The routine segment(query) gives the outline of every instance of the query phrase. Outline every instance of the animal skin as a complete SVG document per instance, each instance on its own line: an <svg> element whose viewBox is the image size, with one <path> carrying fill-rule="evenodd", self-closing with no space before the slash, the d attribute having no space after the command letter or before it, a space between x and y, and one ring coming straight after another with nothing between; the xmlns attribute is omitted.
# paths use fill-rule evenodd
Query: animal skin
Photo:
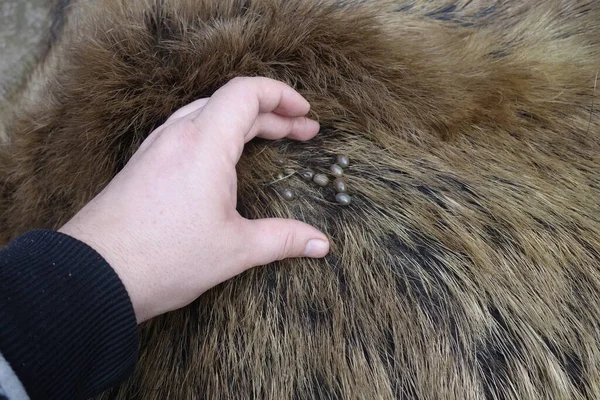
<svg viewBox="0 0 600 400"><path fill-rule="evenodd" d="M8 138L0 151L0 244L31 228L59 228L112 179L150 132L180 106L207 95L237 76L265 76L288 82L312 103L311 116L321 121L322 132L308 143L252 141L238 164L238 211L247 218L290 217L313 224L331 237L332 251L324 260L290 259L251 270L217 287L186 308L152 320L140 327L140 359L134 376L122 386L101 396L106 399L600 399L600 109L596 91L600 62L600 2L577 0L436 0L341 2L298 0L106 0L69 4L61 0L51 44L8 106L12 111L1 121ZM336 204L332 187L322 188L299 177L304 168L326 173L338 153L351 157L344 174L353 203L347 206ZM296 200L283 200L279 191L289 188L296 192ZM276 178L283 168L295 170L294 175Z"/></svg>

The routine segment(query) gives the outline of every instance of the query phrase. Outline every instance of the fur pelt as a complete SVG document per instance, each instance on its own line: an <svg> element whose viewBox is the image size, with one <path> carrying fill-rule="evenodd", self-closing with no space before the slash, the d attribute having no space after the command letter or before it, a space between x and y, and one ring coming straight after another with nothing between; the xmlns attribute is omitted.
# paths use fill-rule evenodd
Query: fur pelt
<svg viewBox="0 0 600 400"><path fill-rule="evenodd" d="M216 288L185 309L154 319L141 327L141 354L135 375L122 387L104 395L105 399L589 399L600 398L600 123L596 86L600 64L600 2L577 0L450 0L376 1L242 0L100 0L70 5L55 24L54 42L3 122L8 139L0 151L0 244L31 228L59 228L110 181L146 137L180 106L211 93L235 76L265 76L288 82L307 98L322 127L320 135L308 143L252 141L239 164L238 211L248 218L287 217L303 220L327 232L333 248L326 260L289 259L250 271ZM294 174L278 180L281 169L326 171L338 154L348 154L351 162L345 173L353 203L346 207L335 204L332 188L320 188ZM285 202L277 192L286 187L296 191L297 200Z"/></svg>

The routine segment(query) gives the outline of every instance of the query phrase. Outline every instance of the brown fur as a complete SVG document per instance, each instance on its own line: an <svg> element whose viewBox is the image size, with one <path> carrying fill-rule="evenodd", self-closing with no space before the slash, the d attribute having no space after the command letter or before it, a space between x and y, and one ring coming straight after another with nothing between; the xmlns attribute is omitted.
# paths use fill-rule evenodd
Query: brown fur
<svg viewBox="0 0 600 400"><path fill-rule="evenodd" d="M64 223L115 175L147 135L181 105L210 94L234 76L262 75L286 81L306 96L323 128L319 137L308 143L254 141L239 164L239 211L247 217L294 217L318 226L332 236L333 250L325 260L288 260L250 271L216 288L185 309L152 320L141 329L142 347L136 375L126 384L103 398L318 399L435 399L591 399L600 397L600 119L595 90L600 64L600 3L589 1L426 0L329 3L298 0L175 0L171 1L105 0L79 7L44 64L38 66L42 79L22 94L27 100L6 124L10 139L0 154L0 243L32 228L55 228ZM288 167L325 170L339 152L351 156L347 178L354 201L350 207L336 206L331 189L320 189L294 175L278 182L274 156L284 155ZM283 187L294 187L299 199L286 203L276 192Z"/></svg>

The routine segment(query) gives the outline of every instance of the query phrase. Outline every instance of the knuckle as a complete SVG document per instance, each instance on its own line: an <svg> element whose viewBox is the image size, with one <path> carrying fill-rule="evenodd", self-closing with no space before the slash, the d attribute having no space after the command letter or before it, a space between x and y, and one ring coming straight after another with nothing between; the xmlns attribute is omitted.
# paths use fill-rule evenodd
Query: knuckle
<svg viewBox="0 0 600 400"><path fill-rule="evenodd" d="M297 120L293 118L290 118L287 120L286 133L289 133L287 134L294 132L298 125L298 121Z"/></svg>
<svg viewBox="0 0 600 400"><path fill-rule="evenodd" d="M282 244L279 255L277 260L282 260L289 257L293 254L295 239L294 233L290 230L287 230L281 234L283 235L282 239Z"/></svg>
<svg viewBox="0 0 600 400"><path fill-rule="evenodd" d="M198 137L200 133L198 124L195 119L191 118L185 118L180 121L177 127L177 135L179 139L185 144L190 144L189 141L195 141Z"/></svg>
<svg viewBox="0 0 600 400"><path fill-rule="evenodd" d="M246 86L251 78L245 77L241 77L237 76L239 77L235 77L229 81L227 85L232 86Z"/></svg>
<svg viewBox="0 0 600 400"><path fill-rule="evenodd" d="M185 118L179 121L165 128L165 129L162 135L161 146L163 151L169 153L185 151L188 149L192 149L197 140L198 133L198 129L193 120Z"/></svg>
<svg viewBox="0 0 600 400"><path fill-rule="evenodd" d="M235 77L228 82L222 87L219 90L223 96L229 96L233 99L234 98L241 104L247 105L253 103L253 99L256 97L257 85L254 84L256 78L248 77Z"/></svg>

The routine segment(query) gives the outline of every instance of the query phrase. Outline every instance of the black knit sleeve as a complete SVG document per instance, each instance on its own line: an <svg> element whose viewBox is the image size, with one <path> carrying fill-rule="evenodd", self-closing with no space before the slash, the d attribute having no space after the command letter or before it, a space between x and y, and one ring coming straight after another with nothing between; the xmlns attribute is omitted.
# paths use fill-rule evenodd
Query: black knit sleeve
<svg viewBox="0 0 600 400"><path fill-rule="evenodd" d="M116 273L98 253L82 242L57 232L37 230L22 235L0 251L0 350L19 378L32 399L69 399L88 398L120 382L132 373L137 359L138 343L135 314L126 289Z"/></svg>

